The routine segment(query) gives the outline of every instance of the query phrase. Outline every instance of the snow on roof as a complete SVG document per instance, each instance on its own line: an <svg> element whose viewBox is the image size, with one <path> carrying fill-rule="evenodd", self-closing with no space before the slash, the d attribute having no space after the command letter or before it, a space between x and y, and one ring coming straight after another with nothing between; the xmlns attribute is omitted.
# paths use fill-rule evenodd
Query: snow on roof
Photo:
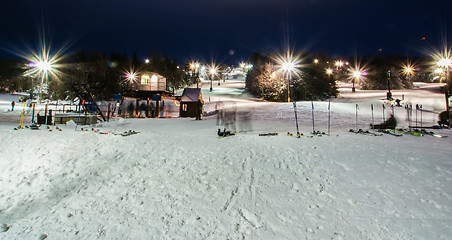
<svg viewBox="0 0 452 240"><path fill-rule="evenodd" d="M199 88L185 88L181 98L181 102L197 102L201 95L201 89Z"/></svg>

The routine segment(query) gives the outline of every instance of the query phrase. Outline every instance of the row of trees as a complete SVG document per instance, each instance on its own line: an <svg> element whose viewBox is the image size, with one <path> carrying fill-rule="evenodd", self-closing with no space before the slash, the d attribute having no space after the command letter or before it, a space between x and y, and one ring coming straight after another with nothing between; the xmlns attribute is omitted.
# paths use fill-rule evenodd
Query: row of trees
<svg viewBox="0 0 452 240"><path fill-rule="evenodd" d="M255 53L250 60L253 67L247 74L246 79L246 87L249 92L256 96L265 100L274 101L287 101L290 93L290 98L296 101L301 100L311 100L324 99L333 96L337 96L338 93L334 77L326 72L319 63L304 64L300 72L296 72L289 78L286 72L281 70L281 63L276 60L271 54L266 55Z"/></svg>
<svg viewBox="0 0 452 240"><path fill-rule="evenodd" d="M392 89L408 89L413 87L413 82L424 82L443 81L445 74L442 75L434 72L434 65L429 58L423 57L413 57L407 61L407 57L389 55L365 56L360 59L352 58L347 58L339 59L323 54L300 54L298 59L303 59L299 65L298 74L293 74L291 80L289 89L289 78L286 73L282 68L281 60L273 54L267 54L255 53L250 60L254 67L248 73L246 79L246 89L255 96L270 101L287 101L289 91L291 100L319 100L337 96L338 92L336 84L340 82L356 83L356 88L366 90L385 90L389 87Z"/></svg>
<svg viewBox="0 0 452 240"><path fill-rule="evenodd" d="M75 97L71 87L74 84L86 84L97 99L110 99L115 94L128 90L129 85L126 79L126 72L139 72L146 71L155 72L160 74L167 78L167 90L171 91L185 86L191 84L194 80L186 75L184 69L179 67L175 61L167 58L162 57L158 54L154 54L145 62L139 60L136 54L131 58L125 55L114 53L109 57L100 53L91 53L79 52L80 53L67 57L57 64L58 73L56 77L50 77L43 87L46 97L53 99L62 99ZM4 92L27 91L33 94L37 92L41 82L40 76L27 76L23 74L29 69L28 62L15 60L0 60L0 91Z"/></svg>

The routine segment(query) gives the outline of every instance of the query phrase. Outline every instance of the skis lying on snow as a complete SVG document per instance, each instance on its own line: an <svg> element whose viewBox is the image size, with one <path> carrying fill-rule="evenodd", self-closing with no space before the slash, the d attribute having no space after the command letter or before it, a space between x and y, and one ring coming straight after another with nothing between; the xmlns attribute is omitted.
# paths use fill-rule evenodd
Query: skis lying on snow
<svg viewBox="0 0 452 240"><path fill-rule="evenodd" d="M108 132L100 131L102 130L98 129L91 128L91 132L92 131L96 133L103 134L108 134ZM90 131L89 129L85 128L81 128L81 131ZM115 135L119 135L121 134L117 134Z"/></svg>
<svg viewBox="0 0 452 240"><path fill-rule="evenodd" d="M262 133L258 135L260 136L275 136L279 134L275 132L276 133Z"/></svg>
<svg viewBox="0 0 452 240"><path fill-rule="evenodd" d="M426 129L421 129L420 132L425 135L429 135L435 137L442 138L444 138L449 137L444 135L433 133L435 132L429 131L424 130Z"/></svg>
<svg viewBox="0 0 452 240"><path fill-rule="evenodd" d="M393 132L397 133L401 133L403 134L410 135L420 137L424 136L423 135L422 133L413 131L409 131L409 130L407 131L403 129L397 129Z"/></svg>
<svg viewBox="0 0 452 240"><path fill-rule="evenodd" d="M384 134L379 134L370 132L367 130L360 129L358 130L351 129L348 131L356 134L360 134L372 136L381 136Z"/></svg>
<svg viewBox="0 0 452 240"><path fill-rule="evenodd" d="M130 131L126 131L124 132L119 134L115 134L115 135L128 136L140 133L141 132L139 132L132 130L128 130ZM102 133L100 132L99 133L103 134L107 134L109 133L102 132Z"/></svg>
<svg viewBox="0 0 452 240"><path fill-rule="evenodd" d="M133 130L129 130L121 133L112 133L113 135L128 136L141 133ZM90 129L85 128L81 128L82 131L91 131L95 133L102 134L108 134L112 132L108 132L102 131L99 129L92 128Z"/></svg>
<svg viewBox="0 0 452 240"><path fill-rule="evenodd" d="M433 133L435 132L424 130L426 129L417 130L419 129L412 129L412 131L411 132L423 135L427 135L440 138L444 138L449 137L444 135Z"/></svg>
<svg viewBox="0 0 452 240"><path fill-rule="evenodd" d="M286 134L288 136L297 138L304 137L312 138L314 136L307 136L302 133L298 133L295 135L289 132Z"/></svg>
<svg viewBox="0 0 452 240"><path fill-rule="evenodd" d="M379 132L390 135L394 136L399 137L403 136L403 134L397 133L392 129L378 129L378 133Z"/></svg>
<svg viewBox="0 0 452 240"><path fill-rule="evenodd" d="M311 134L315 136L319 136L320 137L324 135L328 135L324 132L316 131L313 131Z"/></svg>

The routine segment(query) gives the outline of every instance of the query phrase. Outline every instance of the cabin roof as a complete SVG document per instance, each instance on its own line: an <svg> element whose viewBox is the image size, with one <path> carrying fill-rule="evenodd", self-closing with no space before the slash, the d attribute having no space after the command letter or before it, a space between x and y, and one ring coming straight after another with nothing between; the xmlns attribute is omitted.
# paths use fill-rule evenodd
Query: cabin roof
<svg viewBox="0 0 452 240"><path fill-rule="evenodd" d="M181 102L197 102L200 98L202 102L202 98L201 89L199 88L185 88L182 95L181 100Z"/></svg>

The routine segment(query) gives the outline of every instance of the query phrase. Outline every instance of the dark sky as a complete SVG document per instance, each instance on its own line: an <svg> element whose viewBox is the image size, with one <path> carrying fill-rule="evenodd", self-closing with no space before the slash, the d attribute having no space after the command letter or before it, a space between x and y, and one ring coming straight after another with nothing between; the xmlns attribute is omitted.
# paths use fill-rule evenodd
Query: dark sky
<svg viewBox="0 0 452 240"><path fill-rule="evenodd" d="M21 47L25 44L36 45L43 28L55 48L61 47L67 42L76 41L68 49L69 53L83 50L89 51L94 50L108 54L115 52L131 54L135 52L143 58L149 53L156 50L163 56L174 58L181 62L185 60L197 59L221 61L231 63L246 59L255 51L266 52L283 48L287 42L296 49L304 49L312 51L322 51L332 55L342 56L378 53L379 48L384 53L396 53L410 55L418 55L424 50L430 47L439 47L441 40L452 33L452 0L413 1L397 0L149 0L12 0L2 2L0 13L0 43L2 48ZM4 57L8 54L3 50L0 55Z"/></svg>

